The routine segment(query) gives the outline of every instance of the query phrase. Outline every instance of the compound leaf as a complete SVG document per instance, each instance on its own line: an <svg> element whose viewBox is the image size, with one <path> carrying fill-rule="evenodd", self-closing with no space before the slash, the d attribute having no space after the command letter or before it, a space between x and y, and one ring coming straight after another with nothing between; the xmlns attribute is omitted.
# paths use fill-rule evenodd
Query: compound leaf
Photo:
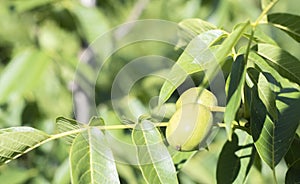
<svg viewBox="0 0 300 184"><path fill-rule="evenodd" d="M47 140L51 136L42 131L29 127L10 127L12 128L0 129L0 165L7 163L12 160L17 158L22 155L39 146L43 144L45 140Z"/></svg>
<svg viewBox="0 0 300 184"><path fill-rule="evenodd" d="M155 183L159 184L170 183L174 184L178 183L176 172L172 159L167 149L162 140L160 132L154 126L150 121L145 120L138 124L137 124L133 131L132 136L133 141L136 147L139 166L142 172L143 176L147 183Z"/></svg>
<svg viewBox="0 0 300 184"><path fill-rule="evenodd" d="M92 127L77 135L73 142L70 152L71 178L73 184L84 184L89 183L94 184L98 183L109 184L120 183L113 156L112 152L103 133L95 127Z"/></svg>

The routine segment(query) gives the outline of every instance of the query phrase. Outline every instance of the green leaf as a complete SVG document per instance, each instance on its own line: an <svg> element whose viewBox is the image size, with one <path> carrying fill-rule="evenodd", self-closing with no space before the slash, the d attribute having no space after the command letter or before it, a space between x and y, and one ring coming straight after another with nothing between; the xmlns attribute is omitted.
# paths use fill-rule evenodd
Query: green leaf
<svg viewBox="0 0 300 184"><path fill-rule="evenodd" d="M241 165L239 173L237 177L234 182L235 184L245 183L246 180L252 166L253 166L254 160L257 155L256 149L255 148L253 144L253 140L251 136L247 132L240 130L236 129L235 132L238 135L239 139L239 145L241 145L239 150L235 154L239 157Z"/></svg>
<svg viewBox="0 0 300 184"><path fill-rule="evenodd" d="M279 82L281 87L286 88L292 87L294 88L298 88L300 87L296 84L291 82L287 79L283 77L279 74L277 70L270 66L267 61L260 56L256 53L251 51L248 58L251 62L256 63L254 64L258 67L255 68L258 68L265 73L268 73L272 75L272 77L274 77L277 82Z"/></svg>
<svg viewBox="0 0 300 184"><path fill-rule="evenodd" d="M159 98L159 104L162 104L168 100L168 99L178 86L180 86L185 80L188 75L201 71L205 69L204 65L207 65L208 61L212 60L214 56L210 47L214 42L224 35L224 32L221 30L212 30L203 33L194 38L188 45L171 70L169 74L160 91Z"/></svg>
<svg viewBox="0 0 300 184"><path fill-rule="evenodd" d="M33 9L38 8L42 6L44 6L51 3L56 2L53 0L47 0L43 1L35 0L27 0L26 2L22 1L16 1L10 2L12 7L13 6L14 6L17 12L20 13L27 11L29 11Z"/></svg>
<svg viewBox="0 0 300 184"><path fill-rule="evenodd" d="M203 86L207 86L208 81L209 81L213 80L218 73L220 68L222 67L227 59L228 56L232 51L234 47L238 41L242 36L249 26L250 24L248 20L246 23L242 23L236 26L234 30L225 40L218 48L218 50L214 53L215 57L207 63L209 64L209 68L205 73L206 76L200 85Z"/></svg>
<svg viewBox="0 0 300 184"><path fill-rule="evenodd" d="M300 84L300 61L295 57L286 51L281 49L282 48L273 45L267 44L258 44L257 47L257 53L261 56L267 59L269 65L271 66L278 71L279 74L288 79L299 84Z"/></svg>
<svg viewBox="0 0 300 184"><path fill-rule="evenodd" d="M16 55L2 73L0 79L0 103L6 102L10 97L22 95L27 92L33 89L41 80L39 80L46 69L50 61L48 57L43 53L37 50L31 49L26 49Z"/></svg>
<svg viewBox="0 0 300 184"><path fill-rule="evenodd" d="M257 43L265 43L275 45L277 45L277 43L269 36L260 29L258 28L260 27L256 27L253 37L253 41ZM249 39L251 38L251 34L252 28L250 29L248 29L247 32L244 33L245 37L247 37Z"/></svg>
<svg viewBox="0 0 300 184"><path fill-rule="evenodd" d="M104 119L100 117L93 116L89 121L88 125L91 126L104 126L105 124Z"/></svg>
<svg viewBox="0 0 300 184"><path fill-rule="evenodd" d="M83 34L89 42L90 43L92 43L98 37L108 31L109 27L106 18L102 13L100 10L95 7L85 7L81 5L78 3L73 3L73 6L68 7L66 8L70 8L70 11L75 15L78 20L80 25L81 31L83 31Z"/></svg>
<svg viewBox="0 0 300 184"><path fill-rule="evenodd" d="M138 124L137 124L133 131L132 136L133 141L136 146L138 162L144 178L148 183L154 183L158 184L170 183L174 184L178 183L175 168L171 157L167 149L162 140L160 132L154 126L150 121L145 120Z"/></svg>
<svg viewBox="0 0 300 184"><path fill-rule="evenodd" d="M299 176L300 170L300 160L299 160L293 164L288 170L285 177L285 183L288 184L296 184L300 183L300 174Z"/></svg>
<svg viewBox="0 0 300 184"><path fill-rule="evenodd" d="M268 22L269 23L278 28L282 30L288 34L298 42L300 42L300 16L298 15L291 14L285 13L272 13L274 14L270 14L267 16Z"/></svg>
<svg viewBox="0 0 300 184"><path fill-rule="evenodd" d="M11 127L13 128L0 129L0 165L1 165L19 157L20 156L41 145L44 141L51 137L47 134L46 133L36 129L29 127Z"/></svg>
<svg viewBox="0 0 300 184"><path fill-rule="evenodd" d="M4 168L6 169L1 170L0 179L1 183L17 184L28 183L27 181L31 178L36 177L38 174L39 173L37 169L25 169L20 167L16 168L10 167Z"/></svg>
<svg viewBox="0 0 300 184"><path fill-rule="evenodd" d="M220 154L219 157L217 164L217 171L216 175L217 183L220 184L231 184L236 178L239 172L241 165L240 159L239 158L236 154L235 152L238 151L239 147L238 142L239 144L238 137L236 134L232 134L232 138L231 141L227 141L224 145Z"/></svg>
<svg viewBox="0 0 300 184"><path fill-rule="evenodd" d="M288 167L291 167L296 161L300 160L300 139L298 135L296 134L294 139L288 151L285 156L285 162L286 162Z"/></svg>
<svg viewBox="0 0 300 184"><path fill-rule="evenodd" d="M52 184L70 184L71 181L70 176L70 171L69 158L66 158L57 168L55 171L52 182Z"/></svg>
<svg viewBox="0 0 300 184"><path fill-rule="evenodd" d="M232 63L232 68L230 76L229 86L227 98L227 103L224 116L224 121L226 125L227 136L231 137L232 129L232 122L235 118L236 113L240 107L241 99L243 91L242 91L244 86L246 69L244 57L243 55L239 55L236 59L236 61Z"/></svg>
<svg viewBox="0 0 300 184"><path fill-rule="evenodd" d="M216 53L215 57L217 60L217 64L218 62L221 66L225 63L223 63L228 55L231 53L232 49L236 44L239 39L241 38L244 33L245 30L249 27L250 23L248 20L246 23L239 24L233 31L225 40L221 45Z"/></svg>
<svg viewBox="0 0 300 184"><path fill-rule="evenodd" d="M176 47L178 48L186 46L188 43L198 35L207 31L217 29L214 25L208 22L204 21L200 19L185 19L178 24L179 26L179 38L180 38Z"/></svg>
<svg viewBox="0 0 300 184"><path fill-rule="evenodd" d="M272 84L268 81L266 77L262 72L258 72L255 70L250 68L248 71L249 71L249 75L252 80L258 91L258 94L260 99L263 103L267 110L267 111L271 117L275 120L279 119L278 118L278 115L276 105L276 95L273 88L272 89Z"/></svg>
<svg viewBox="0 0 300 184"><path fill-rule="evenodd" d="M120 183L113 156L112 152L103 133L98 129L92 126L90 129L77 135L73 142L70 152L71 176L72 183L77 184L84 184L89 183L93 184L98 183L105 183L109 184L114 183Z"/></svg>
<svg viewBox="0 0 300 184"><path fill-rule="evenodd" d="M197 152L198 151L182 152L176 151L173 155L172 153L172 158L173 162L176 167L177 170L180 170L185 163L189 161L188 160L192 158ZM174 152L174 149L170 147L168 147L170 149L168 150Z"/></svg>
<svg viewBox="0 0 300 184"><path fill-rule="evenodd" d="M259 98L261 99L265 106L268 112L269 114L270 112L271 117L277 120L278 117L277 112L275 98L276 100L276 96L273 89L271 88L272 86L267 79L261 72L259 75L259 76L257 85Z"/></svg>
<svg viewBox="0 0 300 184"><path fill-rule="evenodd" d="M267 110L264 104L259 97L257 88L253 87L252 93L251 114L250 122L253 139L255 143L255 146L260 156L268 165L272 170L277 165L286 153L293 140L296 130L299 124L300 116L299 112L300 110L300 92L296 92L297 95L289 92L282 92L276 96L276 105L279 111L278 120L273 121L268 114ZM297 96L295 99L294 96Z"/></svg>
<svg viewBox="0 0 300 184"><path fill-rule="evenodd" d="M67 132L73 130L80 129L82 126L82 124L81 124L76 121L75 120L62 117L58 117L56 120L57 129L59 133L62 133ZM72 134L63 137L68 144L71 144L77 135L78 134Z"/></svg>
<svg viewBox="0 0 300 184"><path fill-rule="evenodd" d="M157 119L164 119L162 118L170 119L175 112L176 111L176 107L175 103L165 103L161 106L157 106L153 109L151 111L151 116Z"/></svg>

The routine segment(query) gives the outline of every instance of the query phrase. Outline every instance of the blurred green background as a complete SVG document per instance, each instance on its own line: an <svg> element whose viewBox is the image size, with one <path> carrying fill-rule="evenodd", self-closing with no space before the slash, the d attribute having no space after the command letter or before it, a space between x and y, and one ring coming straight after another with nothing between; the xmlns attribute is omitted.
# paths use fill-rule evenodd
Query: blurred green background
<svg viewBox="0 0 300 184"><path fill-rule="evenodd" d="M101 0L97 1L89 0L76 1L68 0L0 0L0 128L15 126L31 126L50 133L55 133L55 118L59 116L74 118L74 111L80 111L80 117L86 122L89 115L80 110L86 106L77 108L76 99L72 94L73 81L82 52L100 35L125 22L144 19L160 19L178 22L187 18L201 18L229 31L238 23L249 19L254 21L261 12L260 0L188 0L173 0L169 1L149 0ZM59 184L70 183L68 166L68 146L62 141L54 141L39 148L6 165L0 167L0 183L14 184L21 183L54 183ZM109 58L114 64L106 64L96 83L95 90L95 100L98 112L107 122L116 124L120 121L111 109L110 96L111 86L115 76L122 66L134 59L146 55L153 54L166 57L175 61L181 52L172 46L160 43L145 42L131 45L121 49ZM181 183L215 183L215 176L217 157L226 139L223 131L219 131L218 135L209 148L210 151L200 151L186 164L182 168L179 176ZM157 96L163 80L153 77L148 77L137 82L132 90L133 105L138 110L148 108L148 102L153 96ZM284 33L266 26L259 27L278 42L280 46L286 49L300 59L299 45ZM134 167L118 164L118 169L122 183L142 183L140 171ZM299 0L281 0L271 12L286 12L300 15L299 8ZM251 170L248 183L267 183L272 182L271 171L262 163L263 172L262 176L255 168ZM285 171L284 162L277 167L279 182L283 182ZM81 71L85 77L92 70L92 66L87 64L87 68ZM85 78L79 86L91 82L89 78ZM123 132L122 136L130 138L130 134ZM242 131L239 136L245 136ZM127 157L121 154L120 157Z"/></svg>

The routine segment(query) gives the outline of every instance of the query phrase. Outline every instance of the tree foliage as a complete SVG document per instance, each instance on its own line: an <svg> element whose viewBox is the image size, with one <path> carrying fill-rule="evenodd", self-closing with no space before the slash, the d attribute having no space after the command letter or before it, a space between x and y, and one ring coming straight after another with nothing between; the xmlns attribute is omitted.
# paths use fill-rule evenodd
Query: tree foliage
<svg viewBox="0 0 300 184"><path fill-rule="evenodd" d="M300 159L299 149L300 95L300 62L299 57L300 15L293 12L293 7L297 5L297 1L262 0L255 3L227 1L184 1L178 0L167 3L156 1L98 1L93 5L72 1L5 0L0 3L0 26L0 72L0 180L9 183L165 183L235 183L276 182L299 183ZM224 103L219 94L219 103L214 112L214 123L210 129L206 144L201 144L196 151L186 152L172 149L167 143L164 132L170 118L176 110L175 101L179 97L177 91L190 88L188 80L204 89L209 89L214 93L224 93ZM141 20L146 18L156 18L178 22L178 36L176 45L172 45L143 42L119 49L108 58L101 52L112 51L122 44L122 35L132 31L131 24L115 34L105 34L114 26L127 21ZM110 99L115 79L130 61L148 54L149 52L167 57L176 61L171 67L162 68L155 74L163 77L159 79L152 76L148 76L135 83L127 95L117 94L118 99ZM224 84L220 84L222 91L214 91L213 84L219 75L218 71L222 73ZM101 34L106 40L105 45L99 44L95 41ZM153 61L141 68L158 68ZM102 61L101 72L95 70L98 60ZM141 71L133 70L129 76L121 76L126 79ZM93 49L98 49L99 55L95 54ZM119 91L125 90L120 83ZM290 7L285 12L282 7ZM95 42L95 47L87 47Z"/></svg>

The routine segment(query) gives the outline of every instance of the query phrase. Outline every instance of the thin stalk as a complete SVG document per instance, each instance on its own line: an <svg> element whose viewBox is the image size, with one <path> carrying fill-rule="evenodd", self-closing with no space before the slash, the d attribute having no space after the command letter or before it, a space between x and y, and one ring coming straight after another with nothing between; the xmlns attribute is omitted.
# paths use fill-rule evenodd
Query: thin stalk
<svg viewBox="0 0 300 184"><path fill-rule="evenodd" d="M276 175L275 168L272 169L273 173L273 176L275 184L279 184L278 183Z"/></svg>
<svg viewBox="0 0 300 184"><path fill-rule="evenodd" d="M213 107L209 107L210 111L215 112L225 112L226 107L216 106L211 106Z"/></svg>
<svg viewBox="0 0 300 184"><path fill-rule="evenodd" d="M19 154L16 155L9 160L8 160L4 163L7 163L21 156L26 153L27 153L32 150L44 144L56 139L61 138L66 136L71 135L82 132L88 129L86 128L80 128L82 129L77 129L61 133L52 135L50 135L50 137L38 143L32 147L31 147L27 149L23 152Z"/></svg>
<svg viewBox="0 0 300 184"><path fill-rule="evenodd" d="M255 28L263 18L270 10L279 0L275 0L271 2L265 7L260 15L252 25L254 29L255 29Z"/></svg>
<svg viewBox="0 0 300 184"><path fill-rule="evenodd" d="M79 129L71 130L66 132L50 135L50 137L42 141L27 149L23 152L17 155L16 155L9 160L8 160L4 163L7 163L19 157L40 146L53 140L61 138L67 136L80 133L86 131L89 127L87 126L85 126ZM123 129L134 128L135 126L135 124L129 124L125 125L109 125L97 126L95 127L101 130L112 130ZM154 123L155 127L164 127L168 125L168 123L166 122L160 122L158 123Z"/></svg>
<svg viewBox="0 0 300 184"><path fill-rule="evenodd" d="M128 124L124 125L109 125L97 126L95 127L101 130L111 130L126 129L132 129L137 125L135 124ZM166 122L157 122L159 123L154 123L155 127L163 127L168 125L168 123Z"/></svg>

